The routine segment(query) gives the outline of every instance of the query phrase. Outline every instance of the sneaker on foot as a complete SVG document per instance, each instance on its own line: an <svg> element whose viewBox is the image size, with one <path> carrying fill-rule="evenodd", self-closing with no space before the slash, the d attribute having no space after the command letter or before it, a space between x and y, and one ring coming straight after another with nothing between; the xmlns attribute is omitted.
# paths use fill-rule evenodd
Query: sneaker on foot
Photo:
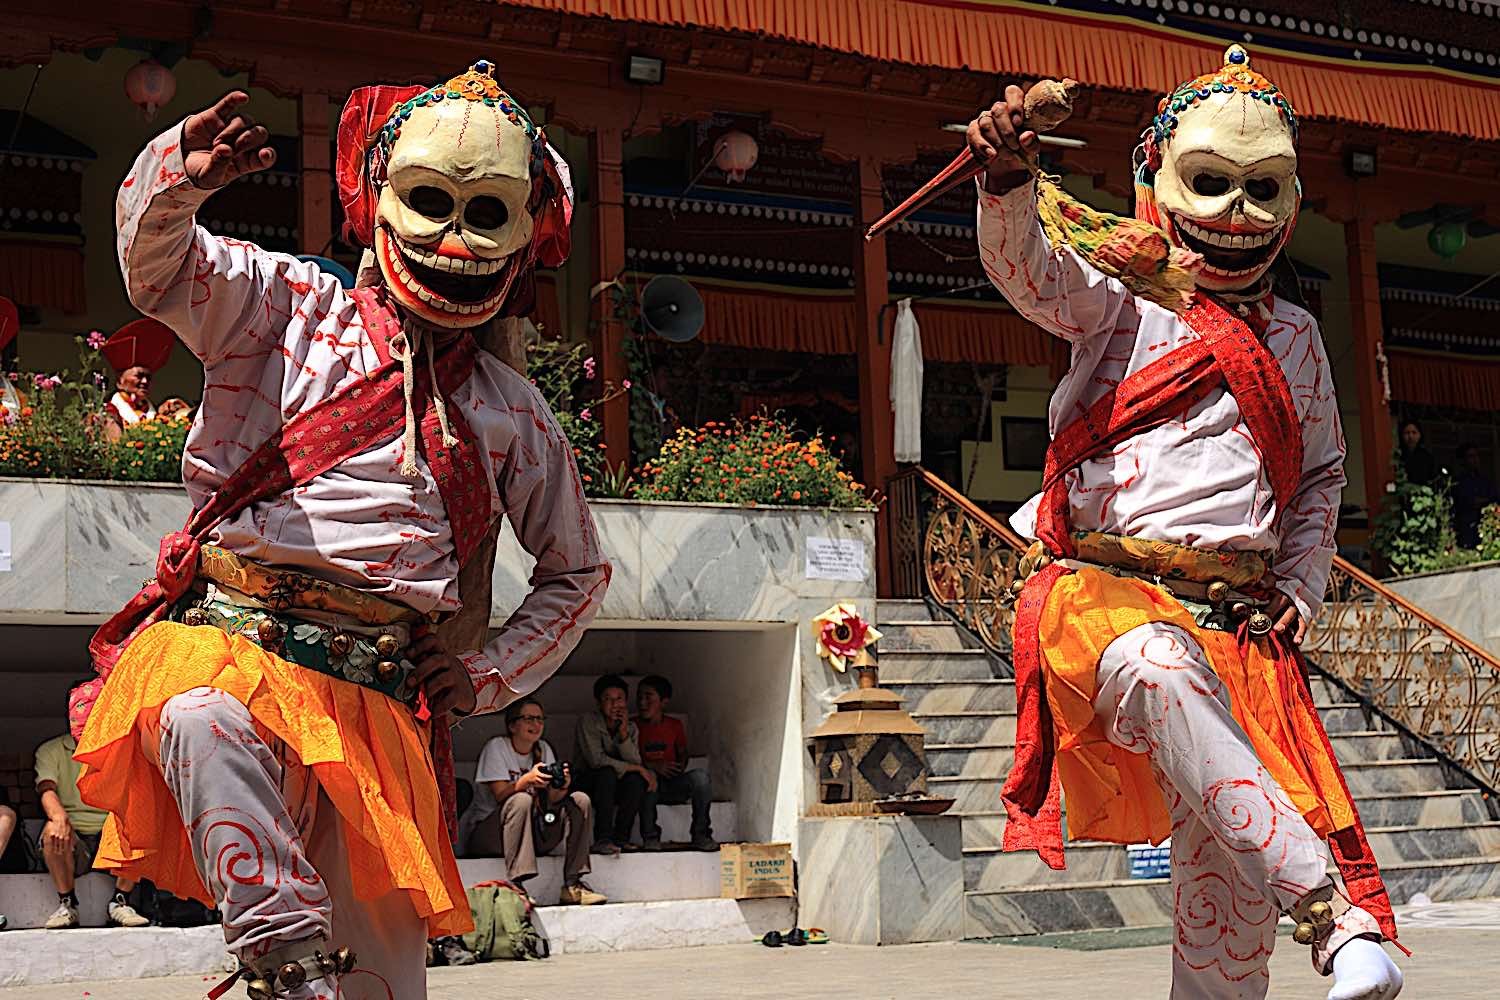
<svg viewBox="0 0 1500 1000"><path fill-rule="evenodd" d="M8 920L6 916L0 913L0 931L5 931L8 927Z"/></svg>
<svg viewBox="0 0 1500 1000"><path fill-rule="evenodd" d="M649 838L644 838L639 850L647 852L658 852L662 850L662 840L658 837L653 837Z"/></svg>
<svg viewBox="0 0 1500 1000"><path fill-rule="evenodd" d="M442 938L438 943L437 950L448 966L465 966L475 964L478 957L466 947L461 938L451 936Z"/></svg>
<svg viewBox="0 0 1500 1000"><path fill-rule="evenodd" d="M704 852L715 852L719 850L719 844L710 836L701 836L693 838L691 846L693 850Z"/></svg>
<svg viewBox="0 0 1500 1000"><path fill-rule="evenodd" d="M569 885L565 885L561 891L558 905L579 905L583 906L600 905L607 902L607 897L595 891L584 882L580 881Z"/></svg>
<svg viewBox="0 0 1500 1000"><path fill-rule="evenodd" d="M623 840L618 843L619 850L624 853L635 853L641 851L641 846L629 840Z"/></svg>
<svg viewBox="0 0 1500 1000"><path fill-rule="evenodd" d="M60 901L58 907L47 919L44 924L44 928L51 930L73 928L79 926L79 911L77 906L65 901Z"/></svg>
<svg viewBox="0 0 1500 1000"><path fill-rule="evenodd" d="M598 840L590 847L590 853L605 856L618 856L621 852L621 848L612 841L608 840Z"/></svg>
<svg viewBox="0 0 1500 1000"><path fill-rule="evenodd" d="M149 919L143 916L128 903L116 900L110 902L107 913L109 924L113 926L132 928L144 927L150 924Z"/></svg>

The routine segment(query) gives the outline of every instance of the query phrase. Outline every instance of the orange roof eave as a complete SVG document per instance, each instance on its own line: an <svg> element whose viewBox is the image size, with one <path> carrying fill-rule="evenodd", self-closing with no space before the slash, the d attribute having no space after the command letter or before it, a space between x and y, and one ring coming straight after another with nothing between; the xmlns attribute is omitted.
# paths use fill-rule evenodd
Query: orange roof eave
<svg viewBox="0 0 1500 1000"><path fill-rule="evenodd" d="M1032 78L1070 76L1086 84L1122 90L1161 93L1220 65L1225 40L1147 24L1131 18L1043 8L1016 0L601 0L495 0L502 4L629 21L760 35L861 55L875 60ZM1445 133L1487 140L1500 139L1500 84L1490 78L1436 67L1314 57L1251 43L1253 64L1291 97L1300 117L1411 131ZM1476 89L1490 99L1475 99Z"/></svg>

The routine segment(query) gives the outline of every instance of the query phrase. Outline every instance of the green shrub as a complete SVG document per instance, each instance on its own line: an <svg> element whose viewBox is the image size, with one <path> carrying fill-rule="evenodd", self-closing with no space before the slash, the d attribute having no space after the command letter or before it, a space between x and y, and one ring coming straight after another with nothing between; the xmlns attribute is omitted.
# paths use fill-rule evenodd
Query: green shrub
<svg viewBox="0 0 1500 1000"><path fill-rule="evenodd" d="M777 506L870 507L863 487L841 468L838 459L828 452L820 436L801 441L791 423L775 417L756 416L748 422L736 420L728 424L707 423L700 430L681 429L664 444L658 456L643 466L635 495L639 499Z"/></svg>

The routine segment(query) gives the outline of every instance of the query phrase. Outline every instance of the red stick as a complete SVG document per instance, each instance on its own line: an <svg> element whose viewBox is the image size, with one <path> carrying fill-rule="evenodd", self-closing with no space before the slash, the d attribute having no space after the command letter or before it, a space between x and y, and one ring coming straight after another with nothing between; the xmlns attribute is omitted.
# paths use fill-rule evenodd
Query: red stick
<svg viewBox="0 0 1500 1000"><path fill-rule="evenodd" d="M971 180L985 169L967 146L946 168L898 206L869 227L865 235L866 242L873 239L898 222L903 220L933 202L959 185Z"/></svg>

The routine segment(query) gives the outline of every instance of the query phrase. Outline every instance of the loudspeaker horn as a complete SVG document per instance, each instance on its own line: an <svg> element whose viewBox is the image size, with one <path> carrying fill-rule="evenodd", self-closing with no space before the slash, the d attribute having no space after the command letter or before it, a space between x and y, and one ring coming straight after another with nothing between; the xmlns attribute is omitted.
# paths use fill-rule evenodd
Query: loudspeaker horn
<svg viewBox="0 0 1500 1000"><path fill-rule="evenodd" d="M659 275L648 282L641 292L640 301L644 323L650 331L670 342L685 343L695 338L702 330L705 319L704 301L689 282L675 276Z"/></svg>

